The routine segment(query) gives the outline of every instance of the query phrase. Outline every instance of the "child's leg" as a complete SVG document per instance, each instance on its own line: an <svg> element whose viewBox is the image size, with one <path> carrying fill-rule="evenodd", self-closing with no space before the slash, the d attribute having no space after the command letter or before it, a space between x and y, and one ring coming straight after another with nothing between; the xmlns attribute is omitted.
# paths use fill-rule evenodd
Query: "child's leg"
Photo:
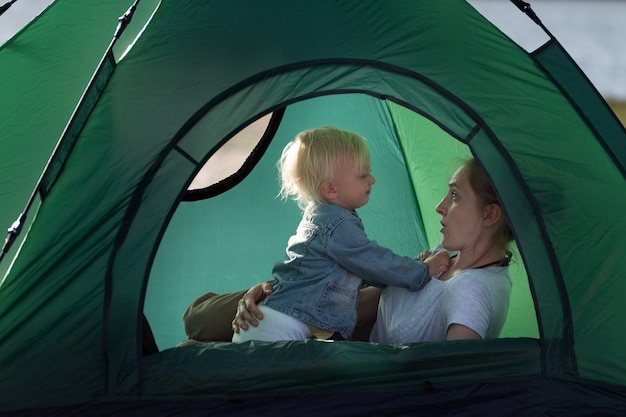
<svg viewBox="0 0 626 417"><path fill-rule="evenodd" d="M259 308L263 314L263 320L260 319L258 327L250 326L246 332L241 328L239 333L234 333L232 341L236 343L240 343L251 340L270 342L292 340L303 340L312 338L313 334L306 324L286 314L277 311L260 304Z"/></svg>

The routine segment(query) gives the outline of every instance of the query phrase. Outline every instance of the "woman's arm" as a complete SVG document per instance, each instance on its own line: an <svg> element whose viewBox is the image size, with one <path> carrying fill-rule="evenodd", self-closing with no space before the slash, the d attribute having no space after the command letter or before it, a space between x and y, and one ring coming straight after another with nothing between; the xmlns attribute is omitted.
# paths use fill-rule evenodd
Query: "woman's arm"
<svg viewBox="0 0 626 417"><path fill-rule="evenodd" d="M377 316L377 312L380 296L383 289L381 288L370 286L368 286L360 290L360 297L357 306L357 325L375 321Z"/></svg>
<svg viewBox="0 0 626 417"><path fill-rule="evenodd" d="M238 302L236 315L232 323L233 332L238 333L240 329L248 330L249 325L257 327L259 320L263 320L263 315L256 305L272 292L271 280L256 285L248 290ZM357 325L354 333L358 333L353 340L368 340L371 327L376 320L378 304L382 289L370 286L360 290L360 296L357 308Z"/></svg>
<svg viewBox="0 0 626 417"><path fill-rule="evenodd" d="M477 339L482 339L480 335L466 326L458 324L452 324L447 328L446 341L458 340Z"/></svg>
<svg viewBox="0 0 626 417"><path fill-rule="evenodd" d="M377 313L380 296L382 292L382 288L368 286L360 290L360 297L357 306L357 322L354 330L350 338L353 341L360 341L369 342L370 334L377 317Z"/></svg>

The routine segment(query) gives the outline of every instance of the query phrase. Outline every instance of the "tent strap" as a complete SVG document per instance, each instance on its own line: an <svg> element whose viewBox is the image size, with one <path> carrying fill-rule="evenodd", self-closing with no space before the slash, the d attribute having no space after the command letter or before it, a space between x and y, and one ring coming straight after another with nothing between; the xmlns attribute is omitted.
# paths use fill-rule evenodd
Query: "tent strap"
<svg viewBox="0 0 626 417"><path fill-rule="evenodd" d="M113 56L113 47L130 22L140 0L135 0L128 10L118 18L118 23L113 37L81 97L52 154L46 165L42 174L23 211L8 229L8 233L0 253L0 263L20 234L28 213L39 192L43 199L54 183L89 116L111 76L115 68L115 60ZM0 7L0 14L4 12L15 0Z"/></svg>

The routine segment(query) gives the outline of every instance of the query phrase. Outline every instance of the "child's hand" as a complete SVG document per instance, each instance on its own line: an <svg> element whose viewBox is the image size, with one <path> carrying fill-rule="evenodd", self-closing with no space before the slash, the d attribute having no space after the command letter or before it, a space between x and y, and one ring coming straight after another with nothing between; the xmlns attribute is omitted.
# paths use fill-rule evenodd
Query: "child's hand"
<svg viewBox="0 0 626 417"><path fill-rule="evenodd" d="M448 253L444 251L429 256L423 261L428 265L429 271L429 277L431 278L447 271L450 265L450 259Z"/></svg>
<svg viewBox="0 0 626 417"><path fill-rule="evenodd" d="M431 255L431 252L429 250L425 250L427 251L424 251L419 254L418 253L417 259L423 262Z"/></svg>

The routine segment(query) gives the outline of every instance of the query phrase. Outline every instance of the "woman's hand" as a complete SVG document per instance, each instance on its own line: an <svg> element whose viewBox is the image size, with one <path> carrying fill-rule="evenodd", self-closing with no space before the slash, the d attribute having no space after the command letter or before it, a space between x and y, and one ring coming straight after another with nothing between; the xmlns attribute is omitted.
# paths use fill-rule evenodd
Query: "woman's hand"
<svg viewBox="0 0 626 417"><path fill-rule="evenodd" d="M268 281L257 284L249 289L238 303L237 312L232 322L232 328L235 333L239 333L240 329L248 330L250 324L255 327L258 326L258 320L263 320L263 313L258 309L257 304L265 299L269 295L272 293L272 281Z"/></svg>

